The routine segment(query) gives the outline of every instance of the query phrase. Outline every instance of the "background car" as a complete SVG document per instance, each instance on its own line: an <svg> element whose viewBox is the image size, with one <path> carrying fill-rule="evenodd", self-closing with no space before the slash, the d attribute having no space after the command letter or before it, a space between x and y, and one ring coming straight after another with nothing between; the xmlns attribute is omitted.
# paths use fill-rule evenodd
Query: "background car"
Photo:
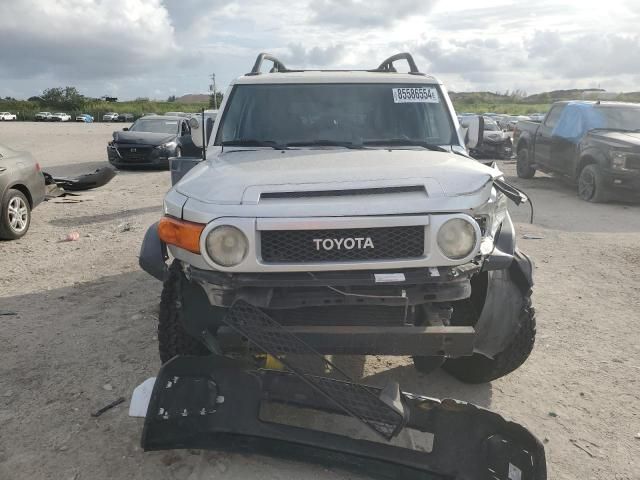
<svg viewBox="0 0 640 480"><path fill-rule="evenodd" d="M102 120L103 121L118 121L119 114L115 112L110 112L103 115Z"/></svg>
<svg viewBox="0 0 640 480"><path fill-rule="evenodd" d="M30 225L32 209L44 200L45 193L45 179L39 165L28 152L16 152L0 144L0 239L10 240L20 238L26 234Z"/></svg>
<svg viewBox="0 0 640 480"><path fill-rule="evenodd" d="M512 140L510 135L501 128L495 120L487 116L483 116L484 122L483 142L480 146L470 152L474 158L494 158L505 159L512 157ZM459 117L460 125L466 128L469 122L472 117L467 117L463 116Z"/></svg>
<svg viewBox="0 0 640 480"><path fill-rule="evenodd" d="M53 114L52 114L49 120L52 121L66 122L71 120L71 116L69 114L62 112L58 112Z"/></svg>
<svg viewBox="0 0 640 480"><path fill-rule="evenodd" d="M37 112L35 116L35 121L50 121L52 115L51 112Z"/></svg>
<svg viewBox="0 0 640 480"><path fill-rule="evenodd" d="M128 113L124 113L122 114L118 114L117 122L132 122L134 121L134 117L133 114Z"/></svg>
<svg viewBox="0 0 640 480"><path fill-rule="evenodd" d="M0 121L9 121L16 120L17 118L15 114L11 114L10 112L0 112Z"/></svg>
<svg viewBox="0 0 640 480"><path fill-rule="evenodd" d="M94 121L94 117L88 114L80 114L76 116L75 121L78 122L91 123Z"/></svg>
<svg viewBox="0 0 640 480"><path fill-rule="evenodd" d="M119 168L128 167L169 167L169 157L181 157L183 153L188 155L199 154L199 150L195 146L191 137L191 128L187 118L175 116L158 115L160 116L146 116L135 121L131 127L113 133L113 141L109 142L107 149L108 159L111 164Z"/></svg>

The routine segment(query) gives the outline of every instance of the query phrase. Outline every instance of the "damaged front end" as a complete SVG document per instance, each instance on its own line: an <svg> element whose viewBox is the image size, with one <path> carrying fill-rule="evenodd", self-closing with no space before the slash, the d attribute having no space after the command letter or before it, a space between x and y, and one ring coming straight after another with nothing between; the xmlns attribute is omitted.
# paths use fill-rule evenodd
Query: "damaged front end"
<svg viewBox="0 0 640 480"><path fill-rule="evenodd" d="M395 381L382 388L354 383L345 373L259 310L243 302L237 302L225 320L230 328L248 336L249 340L262 350L281 359L288 371L255 369L238 360L216 355L205 357L176 357L163 366L157 378L147 411L142 440L144 450L197 448L258 453L313 462L351 470L377 478L414 479L445 479L546 480L545 448L527 429L487 410L456 400L438 400L401 391Z"/></svg>

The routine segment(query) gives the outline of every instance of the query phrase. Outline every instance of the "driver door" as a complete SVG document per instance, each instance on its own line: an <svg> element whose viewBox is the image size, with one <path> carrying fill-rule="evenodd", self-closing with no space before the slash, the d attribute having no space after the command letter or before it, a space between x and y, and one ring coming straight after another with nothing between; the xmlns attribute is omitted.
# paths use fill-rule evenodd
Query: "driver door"
<svg viewBox="0 0 640 480"><path fill-rule="evenodd" d="M549 168L553 168L551 160L551 150L553 131L563 110L566 105L554 105L546 116L543 122L537 130L535 136L535 163Z"/></svg>

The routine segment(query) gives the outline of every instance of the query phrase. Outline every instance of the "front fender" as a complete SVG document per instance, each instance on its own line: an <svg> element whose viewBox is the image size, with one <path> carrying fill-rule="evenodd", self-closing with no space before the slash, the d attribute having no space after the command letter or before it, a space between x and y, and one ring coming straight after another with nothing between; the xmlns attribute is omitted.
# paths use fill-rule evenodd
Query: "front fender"
<svg viewBox="0 0 640 480"><path fill-rule="evenodd" d="M145 235L141 248L139 259L139 264L142 269L158 280L164 281L168 268L166 262L168 257L166 244L159 239L158 228L158 222L149 227Z"/></svg>
<svg viewBox="0 0 640 480"><path fill-rule="evenodd" d="M522 319L521 313L529 299L533 285L533 262L528 256L516 249L509 267L505 269L488 271L488 282L484 306L475 327L476 331L476 341L474 347L474 351L491 358L503 351L512 340L520 328Z"/></svg>
<svg viewBox="0 0 640 480"><path fill-rule="evenodd" d="M483 267L483 271L498 270L509 268L513 261L516 250L516 238L513 223L509 215L506 215L495 238L494 248L490 255L484 260Z"/></svg>

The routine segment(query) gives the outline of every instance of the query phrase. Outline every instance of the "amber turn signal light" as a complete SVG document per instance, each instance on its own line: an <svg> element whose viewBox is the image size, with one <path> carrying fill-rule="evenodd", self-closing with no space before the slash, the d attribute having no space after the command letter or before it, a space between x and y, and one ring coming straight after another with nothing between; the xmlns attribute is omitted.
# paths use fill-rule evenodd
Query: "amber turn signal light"
<svg viewBox="0 0 640 480"><path fill-rule="evenodd" d="M174 245L194 253L200 254L200 237L205 225L197 223L181 220L168 216L163 216L158 225L158 233L160 238L164 243Z"/></svg>

